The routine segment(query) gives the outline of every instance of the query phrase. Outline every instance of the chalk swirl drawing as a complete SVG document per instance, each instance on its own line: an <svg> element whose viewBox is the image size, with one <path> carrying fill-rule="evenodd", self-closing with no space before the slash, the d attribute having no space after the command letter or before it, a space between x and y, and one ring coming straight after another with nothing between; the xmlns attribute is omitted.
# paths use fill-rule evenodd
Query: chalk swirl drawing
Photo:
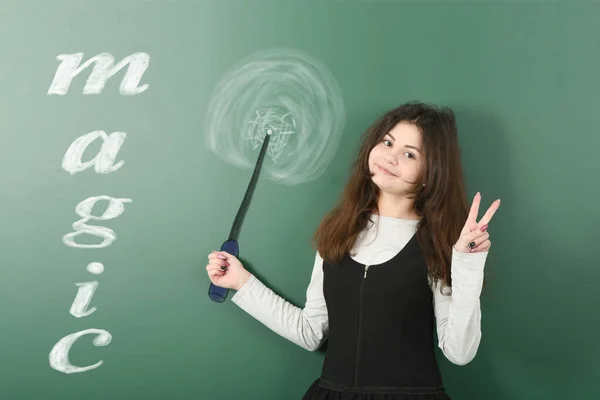
<svg viewBox="0 0 600 400"><path fill-rule="evenodd" d="M256 160L255 150L261 146L269 129L271 134L267 155L270 161L263 166L265 176L272 181L292 186L317 179L324 171L336 152L345 122L345 110L339 86L325 66L308 54L291 48L274 48L256 52L235 65L223 75L212 94L207 114L206 133L206 146L225 161L241 168L253 168Z"/></svg>

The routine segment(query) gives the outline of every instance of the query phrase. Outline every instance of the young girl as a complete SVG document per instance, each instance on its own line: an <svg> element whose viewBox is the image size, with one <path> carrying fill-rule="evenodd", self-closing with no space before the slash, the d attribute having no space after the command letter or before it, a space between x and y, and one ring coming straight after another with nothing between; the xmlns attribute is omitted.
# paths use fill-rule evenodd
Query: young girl
<svg viewBox="0 0 600 400"><path fill-rule="evenodd" d="M477 221L481 195L477 192L469 210L462 173L455 118L451 110L411 101L386 113L367 130L350 178L336 207L323 219L314 236L316 255L304 308L296 307L277 295L246 270L237 258L225 252L211 252L207 269L211 282L218 286L237 290L233 302L275 332L308 350L315 351L328 339L328 348L321 374L304 395L303 400L430 400L447 399L434 352L434 326L438 335L438 345L449 360L456 365L465 365L475 357L480 341L480 295L483 284L484 266L491 244L487 226L501 202L497 199L481 219Z"/></svg>

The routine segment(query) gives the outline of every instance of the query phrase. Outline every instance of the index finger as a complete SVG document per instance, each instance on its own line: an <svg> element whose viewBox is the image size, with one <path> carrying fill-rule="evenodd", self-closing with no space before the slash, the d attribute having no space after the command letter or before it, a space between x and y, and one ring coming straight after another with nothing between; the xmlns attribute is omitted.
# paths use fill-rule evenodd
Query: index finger
<svg viewBox="0 0 600 400"><path fill-rule="evenodd" d="M495 213L499 207L500 205L500 199L497 199L490 207L482 218L478 224L481 226L486 224L489 223Z"/></svg>
<svg viewBox="0 0 600 400"><path fill-rule="evenodd" d="M480 193L478 192L477 192L473 200L473 202L470 209L467 220L467 224L474 223L476 223L477 216L478 214L481 197Z"/></svg>

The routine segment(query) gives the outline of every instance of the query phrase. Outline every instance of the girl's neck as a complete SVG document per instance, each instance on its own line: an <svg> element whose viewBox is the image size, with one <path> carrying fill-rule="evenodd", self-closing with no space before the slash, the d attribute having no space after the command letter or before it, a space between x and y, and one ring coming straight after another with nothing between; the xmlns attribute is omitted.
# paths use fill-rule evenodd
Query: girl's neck
<svg viewBox="0 0 600 400"><path fill-rule="evenodd" d="M378 201L378 215L386 217L409 220L419 220L420 218L414 208L414 201L405 197L396 196L392 196L381 191Z"/></svg>

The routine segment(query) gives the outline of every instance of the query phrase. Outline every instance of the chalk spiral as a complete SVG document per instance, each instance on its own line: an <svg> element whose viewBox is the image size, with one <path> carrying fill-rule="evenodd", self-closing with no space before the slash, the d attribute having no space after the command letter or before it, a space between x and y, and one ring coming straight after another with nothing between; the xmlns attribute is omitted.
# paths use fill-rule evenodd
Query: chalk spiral
<svg viewBox="0 0 600 400"><path fill-rule="evenodd" d="M334 78L322 64L307 54L291 48L275 48L257 52L232 67L219 81L212 95L207 114L206 131L206 143L208 148L225 161L241 168L253 168L256 161L256 149L260 147L268 130L271 136L267 153L271 162L262 165L265 177L276 182L291 185L315 180L323 173L336 151L345 122L345 112L340 90Z"/></svg>

